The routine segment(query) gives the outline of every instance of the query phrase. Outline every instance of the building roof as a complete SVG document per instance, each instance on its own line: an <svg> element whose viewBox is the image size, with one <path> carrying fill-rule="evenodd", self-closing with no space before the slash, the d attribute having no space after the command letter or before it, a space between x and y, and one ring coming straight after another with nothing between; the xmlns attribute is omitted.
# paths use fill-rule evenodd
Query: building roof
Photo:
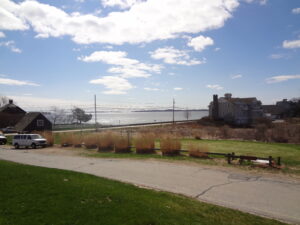
<svg viewBox="0 0 300 225"><path fill-rule="evenodd" d="M0 112L11 113L24 113L25 115L26 111L25 111L16 105L14 104L12 100L10 100L9 103L1 107L0 108Z"/></svg>
<svg viewBox="0 0 300 225"><path fill-rule="evenodd" d="M229 102L234 104L237 103L241 103L250 104L257 101L256 97L242 98L229 98L221 97L220 100L228 101Z"/></svg>
<svg viewBox="0 0 300 225"><path fill-rule="evenodd" d="M36 119L39 115L43 115L39 112L30 112L28 113L17 123L15 127L17 131L23 131L28 125L32 123L34 119Z"/></svg>

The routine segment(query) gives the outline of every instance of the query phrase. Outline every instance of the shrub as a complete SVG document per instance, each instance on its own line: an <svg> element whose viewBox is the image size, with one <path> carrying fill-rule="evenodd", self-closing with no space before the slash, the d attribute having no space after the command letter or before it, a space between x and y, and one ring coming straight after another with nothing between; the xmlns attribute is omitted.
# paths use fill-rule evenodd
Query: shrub
<svg viewBox="0 0 300 225"><path fill-rule="evenodd" d="M188 148L189 152L189 156L191 157L200 158L209 158L207 153L208 151L208 146L204 145L198 145L191 143Z"/></svg>
<svg viewBox="0 0 300 225"><path fill-rule="evenodd" d="M54 137L52 132L50 131L45 131L41 132L35 132L39 134L47 140L47 146L53 146L54 144Z"/></svg>
<svg viewBox="0 0 300 225"><path fill-rule="evenodd" d="M98 144L97 142L98 147L98 151L101 152L105 152L114 150L114 142L116 138L116 134L112 132L104 132L99 135Z"/></svg>
<svg viewBox="0 0 300 225"><path fill-rule="evenodd" d="M115 153L129 153L131 151L130 148L130 142L127 137L120 136L115 139Z"/></svg>
<svg viewBox="0 0 300 225"><path fill-rule="evenodd" d="M160 148L163 156L164 155L171 156L175 155L179 155L180 153L181 146L181 142L180 141L175 139L170 139L172 138L168 137L160 140Z"/></svg>
<svg viewBox="0 0 300 225"><path fill-rule="evenodd" d="M97 134L87 134L87 135L83 137L84 146L88 149L92 149L97 148L97 145L99 141L99 135Z"/></svg>
<svg viewBox="0 0 300 225"><path fill-rule="evenodd" d="M147 133L149 134L141 134L137 137L135 141L136 153L139 154L150 154L155 152L155 136L153 134Z"/></svg>
<svg viewBox="0 0 300 225"><path fill-rule="evenodd" d="M82 135L77 134L73 134L72 137L72 142L71 144L75 147L77 148L82 147L83 140Z"/></svg>
<svg viewBox="0 0 300 225"><path fill-rule="evenodd" d="M255 139L258 141L266 141L267 139L267 133L268 127L264 124L258 124L257 126L256 124L255 131Z"/></svg>
<svg viewBox="0 0 300 225"><path fill-rule="evenodd" d="M60 135L61 145L63 147L67 147L72 145L73 141L73 134L69 133L64 133Z"/></svg>

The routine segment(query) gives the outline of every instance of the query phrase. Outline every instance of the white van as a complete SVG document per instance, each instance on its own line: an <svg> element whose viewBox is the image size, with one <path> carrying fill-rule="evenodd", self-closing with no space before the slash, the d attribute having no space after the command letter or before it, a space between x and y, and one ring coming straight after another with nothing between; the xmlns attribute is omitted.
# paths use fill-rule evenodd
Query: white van
<svg viewBox="0 0 300 225"><path fill-rule="evenodd" d="M12 145L17 149L21 146L23 146L27 148L30 147L34 149L39 146L44 147L46 147L47 143L46 139L41 136L42 135L36 134L18 134L20 135L15 135L13 138Z"/></svg>

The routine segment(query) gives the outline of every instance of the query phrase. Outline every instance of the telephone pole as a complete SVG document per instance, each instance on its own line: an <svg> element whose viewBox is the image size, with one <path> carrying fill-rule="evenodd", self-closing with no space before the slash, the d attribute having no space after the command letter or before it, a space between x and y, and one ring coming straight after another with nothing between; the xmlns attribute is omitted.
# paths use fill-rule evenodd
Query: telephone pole
<svg viewBox="0 0 300 225"><path fill-rule="evenodd" d="M96 95L94 95L94 101L95 115L95 129L97 132L97 110L96 99Z"/></svg>
<svg viewBox="0 0 300 225"><path fill-rule="evenodd" d="M175 122L175 99L173 97L173 125Z"/></svg>

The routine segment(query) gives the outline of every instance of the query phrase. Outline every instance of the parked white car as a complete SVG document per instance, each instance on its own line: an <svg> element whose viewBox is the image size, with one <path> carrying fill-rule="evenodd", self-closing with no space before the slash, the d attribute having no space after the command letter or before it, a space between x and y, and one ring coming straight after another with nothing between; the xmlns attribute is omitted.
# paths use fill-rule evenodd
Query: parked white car
<svg viewBox="0 0 300 225"><path fill-rule="evenodd" d="M4 146L7 142L7 139L4 135L0 133L0 145L4 144Z"/></svg>
<svg viewBox="0 0 300 225"><path fill-rule="evenodd" d="M16 149L20 148L21 146L26 148L30 147L34 149L37 147L45 147L47 146L47 142L45 138L38 134L18 134L20 135L15 135L13 138L12 144L15 148Z"/></svg>

